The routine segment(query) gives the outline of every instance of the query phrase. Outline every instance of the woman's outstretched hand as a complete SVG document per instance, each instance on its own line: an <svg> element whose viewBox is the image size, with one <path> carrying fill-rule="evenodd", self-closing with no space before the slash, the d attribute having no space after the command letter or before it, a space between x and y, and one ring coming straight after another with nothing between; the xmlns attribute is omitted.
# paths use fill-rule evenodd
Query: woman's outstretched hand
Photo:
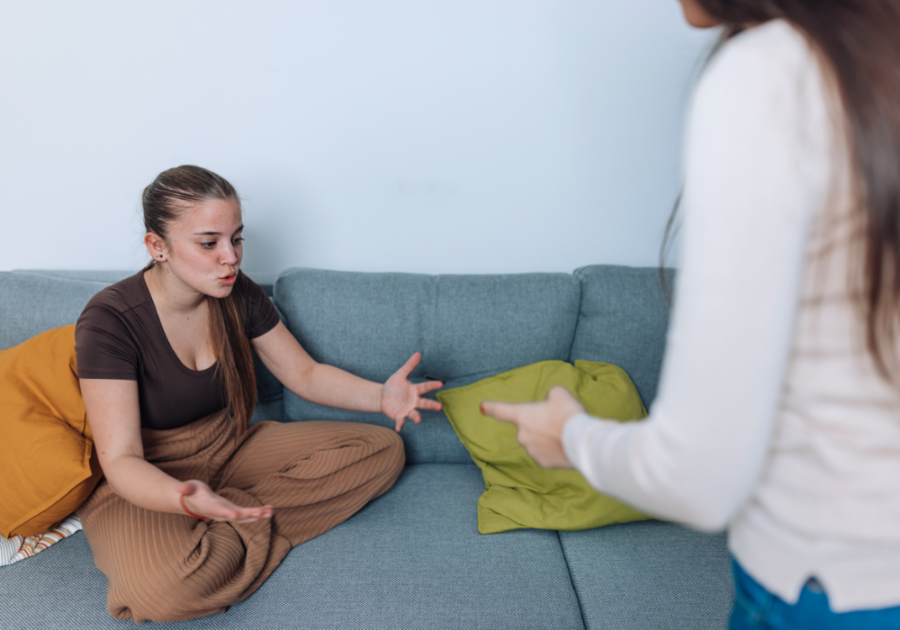
<svg viewBox="0 0 900 630"><path fill-rule="evenodd" d="M416 352L403 366L386 381L383 387L381 397L381 409L383 413L396 423L395 430L399 432L404 425L407 417L415 423L419 423L421 419L418 409L440 410L442 406L438 401L420 397L425 393L438 389L444 385L439 381L428 381L416 384L411 383L408 379L410 373L421 360L422 356L420 352Z"/></svg>
<svg viewBox="0 0 900 630"><path fill-rule="evenodd" d="M489 401L483 402L481 408L483 413L499 420L514 423L518 428L517 439L535 461L545 468L572 468L563 448L562 433L566 421L574 415L585 412L583 405L563 386L555 386L549 392L545 401L531 403L513 404Z"/></svg>
<svg viewBox="0 0 900 630"><path fill-rule="evenodd" d="M176 489L183 497L184 504L193 515L216 521L231 521L239 523L250 523L269 518L273 515L273 506L267 505L262 507L246 508L238 506L218 495L205 483L197 480L189 480L180 484Z"/></svg>

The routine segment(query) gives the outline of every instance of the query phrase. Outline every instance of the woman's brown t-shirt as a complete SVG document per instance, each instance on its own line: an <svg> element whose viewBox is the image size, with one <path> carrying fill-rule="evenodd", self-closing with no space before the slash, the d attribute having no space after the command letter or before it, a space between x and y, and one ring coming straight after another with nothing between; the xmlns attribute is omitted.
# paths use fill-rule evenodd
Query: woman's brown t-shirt
<svg viewBox="0 0 900 630"><path fill-rule="evenodd" d="M91 299L78 319L75 332L78 374L80 378L93 379L133 380L138 382L141 427L153 429L170 429L183 426L222 409L226 404L220 382L216 375L216 365L200 371L191 370L180 361L168 341L141 271L102 290ZM235 294L248 338L253 339L273 329L279 322L278 314L267 295L255 282L243 275L242 287Z"/></svg>

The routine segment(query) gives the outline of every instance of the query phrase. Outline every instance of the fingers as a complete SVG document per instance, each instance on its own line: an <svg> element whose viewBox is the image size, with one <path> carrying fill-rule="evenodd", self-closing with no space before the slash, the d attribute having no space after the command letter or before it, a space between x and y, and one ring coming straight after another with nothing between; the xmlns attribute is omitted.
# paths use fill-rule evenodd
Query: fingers
<svg viewBox="0 0 900 630"><path fill-rule="evenodd" d="M405 416L395 420L395 431L400 432L405 424L406 419L408 418L412 421L417 424L421 421L421 417L419 413L416 409L411 409Z"/></svg>
<svg viewBox="0 0 900 630"><path fill-rule="evenodd" d="M574 415L585 412L585 408L576 396L575 396L566 388L562 386L555 386L549 391L546 399L555 415L563 416L567 419Z"/></svg>
<svg viewBox="0 0 900 630"><path fill-rule="evenodd" d="M217 521L230 521L244 523L254 522L272 517L274 513L274 508L270 505L260 507L246 508L238 506L220 497L218 497L222 502L218 505L211 506L208 511L208 517Z"/></svg>
<svg viewBox="0 0 900 630"><path fill-rule="evenodd" d="M242 523L256 522L257 521L272 517L274 513L274 508L270 505L269 505L258 508L240 508L240 515L230 520Z"/></svg>
<svg viewBox="0 0 900 630"><path fill-rule="evenodd" d="M272 517L274 510L271 505L245 508L237 505L212 491L207 484L197 480L188 480L178 485L175 490L183 495L184 506L194 515L217 521L252 522Z"/></svg>
<svg viewBox="0 0 900 630"><path fill-rule="evenodd" d="M421 397L421 395L441 388L445 384L441 381L426 381L421 383L416 384L415 387L417 392Z"/></svg>
<svg viewBox="0 0 900 630"><path fill-rule="evenodd" d="M270 518L274 512L274 508L270 505L259 507L245 508L234 506L237 515L233 520L241 519L245 522L260 520L266 518Z"/></svg>
<svg viewBox="0 0 900 630"><path fill-rule="evenodd" d="M565 387L561 385L556 385L549 390L547 397L548 400L554 400L556 399L568 401L577 401L577 398Z"/></svg>
<svg viewBox="0 0 900 630"><path fill-rule="evenodd" d="M425 398L419 398L417 401L416 406L418 409L431 410L438 411L442 409L442 405L440 402Z"/></svg>
<svg viewBox="0 0 900 630"><path fill-rule="evenodd" d="M410 358L395 374L398 375L405 379L408 378L409 375L418 364L421 360L422 356L420 352L415 352Z"/></svg>
<svg viewBox="0 0 900 630"><path fill-rule="evenodd" d="M517 423L520 413L521 405L517 404L512 404L493 401L484 401L480 407L482 414L490 416L502 421Z"/></svg>

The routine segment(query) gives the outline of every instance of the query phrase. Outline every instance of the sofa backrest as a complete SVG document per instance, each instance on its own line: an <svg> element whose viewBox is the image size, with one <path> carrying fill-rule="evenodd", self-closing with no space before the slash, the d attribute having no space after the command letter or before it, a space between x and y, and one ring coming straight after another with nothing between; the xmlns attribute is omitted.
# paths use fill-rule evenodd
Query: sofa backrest
<svg viewBox="0 0 900 630"><path fill-rule="evenodd" d="M75 323L84 307L93 295L116 280L96 275L84 277L67 277L54 275L50 272L15 271L11 272L0 272L0 349L12 347L46 330ZM107 274L117 272L100 272Z"/></svg>
<svg viewBox="0 0 900 630"><path fill-rule="evenodd" d="M423 352L423 359L412 375L413 379L431 378L444 381L447 388L460 386L515 367L547 359L565 360L569 353L578 316L581 290L579 280L567 273L435 276L413 274L341 272L310 269L291 269L281 274L275 284L275 303L283 314L288 328L316 360L343 368L368 379L383 382L416 351ZM425 412L420 426L410 425L402 431L409 462L472 462L442 412ZM285 392L284 417L294 421L316 419L354 421L393 426L382 414L349 412L320 406Z"/></svg>
<svg viewBox="0 0 900 630"><path fill-rule="evenodd" d="M669 307L662 291L657 268L641 268L606 265L596 265L578 268L573 274L581 283L581 307L570 355L569 361L584 360L612 363L622 367L631 378L648 410L655 399L669 320ZM667 273L667 285L673 287L674 271L669 269Z"/></svg>
<svg viewBox="0 0 900 630"><path fill-rule="evenodd" d="M553 273L438 276L412 274L339 272L309 269L288 269L272 284L259 283L272 294L284 322L314 358L382 383L416 351L423 352L423 360L413 373L413 379L433 378L445 381L445 388L459 387L497 373L542 360L589 360L616 363L630 375L648 409L655 397L669 316L655 269L599 265L577 269L574 274ZM11 347L45 330L75 322L89 299L100 289L134 272L42 271L0 272L0 349ZM403 429L408 462L471 463L470 458L442 412L424 412L422 424ZM289 393L258 363L260 402L283 400L285 420L319 419L368 422L393 426L382 414L355 413L319 406Z"/></svg>

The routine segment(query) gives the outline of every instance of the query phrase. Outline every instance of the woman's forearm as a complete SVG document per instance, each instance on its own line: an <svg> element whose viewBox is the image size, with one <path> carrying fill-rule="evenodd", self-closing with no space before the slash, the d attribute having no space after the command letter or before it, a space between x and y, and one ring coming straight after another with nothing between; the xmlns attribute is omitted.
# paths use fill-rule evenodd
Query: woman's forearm
<svg viewBox="0 0 900 630"><path fill-rule="evenodd" d="M154 465L135 455L122 455L102 464L105 477L116 494L138 507L158 512L184 514L179 499L180 495L176 489L181 482L167 474Z"/></svg>
<svg viewBox="0 0 900 630"><path fill-rule="evenodd" d="M317 363L308 369L302 377L295 380L290 390L305 399L318 404L355 411L380 412L383 385L362 378L330 365Z"/></svg>
<svg viewBox="0 0 900 630"><path fill-rule="evenodd" d="M316 362L300 345L282 322L270 331L252 340L253 346L263 363L284 386L300 397L318 404L355 411L382 413L395 422L395 429L400 432L407 418L417 424L421 419L418 409L439 410L442 406L436 401L422 398L423 395L442 386L441 382L411 383L409 377L422 359L421 353L416 352L383 384L370 381L351 374L339 368Z"/></svg>

